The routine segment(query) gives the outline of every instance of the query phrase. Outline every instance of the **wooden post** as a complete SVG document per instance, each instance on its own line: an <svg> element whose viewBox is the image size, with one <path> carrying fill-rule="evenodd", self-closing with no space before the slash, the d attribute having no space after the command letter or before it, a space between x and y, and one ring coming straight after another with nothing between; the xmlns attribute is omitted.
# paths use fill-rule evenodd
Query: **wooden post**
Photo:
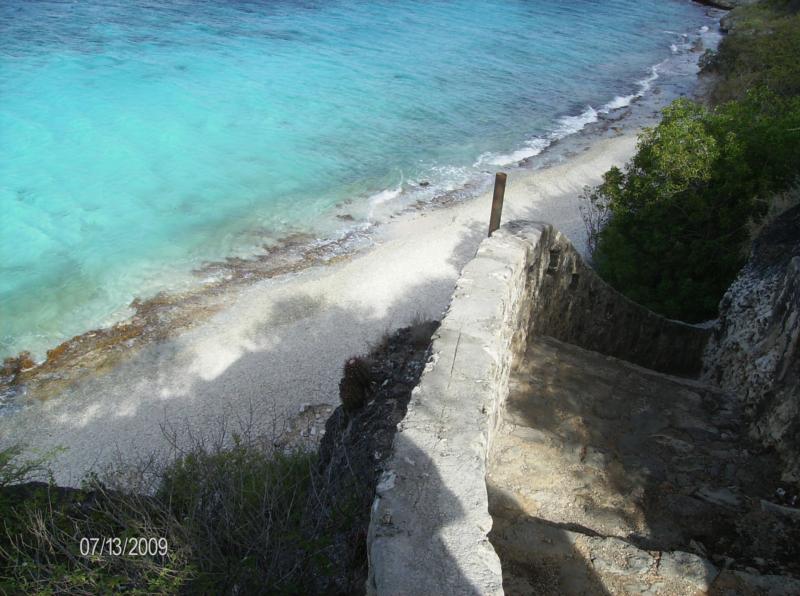
<svg viewBox="0 0 800 596"><path fill-rule="evenodd" d="M490 219L488 236L491 236L493 232L499 228L501 219L507 175L501 172L497 172L495 180L493 198Z"/></svg>

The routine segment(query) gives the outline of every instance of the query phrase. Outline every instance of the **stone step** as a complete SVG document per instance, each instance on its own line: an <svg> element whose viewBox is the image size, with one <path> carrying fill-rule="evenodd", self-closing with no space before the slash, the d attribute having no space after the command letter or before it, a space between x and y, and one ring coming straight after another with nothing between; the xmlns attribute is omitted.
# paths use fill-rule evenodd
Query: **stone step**
<svg viewBox="0 0 800 596"><path fill-rule="evenodd" d="M720 568L696 554L683 551L646 551L618 538L589 535L559 527L533 518L496 518L491 541L501 556L504 573L504 590L507 595L560 595L646 594L680 596L698 594L714 596L787 596L800 594L800 581L785 576L757 574Z"/></svg>
<svg viewBox="0 0 800 596"><path fill-rule="evenodd" d="M737 404L722 392L694 381L658 373L545 337L530 338L525 355L516 364L510 383L510 393L492 444L487 478L491 512L495 520L493 542L502 559L513 540L508 535L513 528L526 528L525 536L560 534L577 562L594 570L594 580L608 583L607 593L630 593L616 570L604 579L597 580L602 557L594 552L614 553L625 558L628 551L652 557L678 552L705 562L716 556L720 563L765 574L800 572L797 562L790 559L797 547L798 529L760 506L760 499L768 499L779 484L779 463L774 454L759 452L745 436ZM671 593L684 585L652 579L653 593ZM573 533L585 547L576 555ZM634 583L641 580L641 570L631 572Z"/></svg>

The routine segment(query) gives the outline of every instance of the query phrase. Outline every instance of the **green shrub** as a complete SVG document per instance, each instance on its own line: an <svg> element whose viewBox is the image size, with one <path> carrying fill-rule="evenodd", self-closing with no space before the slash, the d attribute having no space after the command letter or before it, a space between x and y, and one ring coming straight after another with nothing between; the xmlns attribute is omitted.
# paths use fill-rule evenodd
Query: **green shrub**
<svg viewBox="0 0 800 596"><path fill-rule="evenodd" d="M317 579L330 573L331 529L350 523L353 513L344 497L333 507L316 468L316 455L305 452L284 453L235 436L232 446L208 445L201 441L158 472L158 488L151 496L109 489L94 478L78 491L40 482L0 487L0 593L53 594L91 594L120 592L146 594L207 593L211 594L308 593ZM104 554L81 555L80 538L151 538L167 540L167 552L144 556ZM19 449L0 452L0 470L20 470ZM11 478L26 480L15 471Z"/></svg>
<svg viewBox="0 0 800 596"><path fill-rule="evenodd" d="M717 51L703 59L702 65L706 71L714 72L720 78L715 84L711 96L716 103L743 98L750 89L765 88L781 96L788 97L800 94L800 11L800 5L797 1L775 0L735 9L730 16L735 25L732 33L723 39Z"/></svg>
<svg viewBox="0 0 800 596"><path fill-rule="evenodd" d="M31 459L23 459L20 446L0 451L0 594L97 594L123 591L133 593L176 593L191 575L191 571L180 548L171 549L165 556L150 557L101 555L82 556L81 551L81 538L126 537L158 538L166 535L165 511L149 498L138 495L115 494L98 485L82 491L54 485L46 464L51 454ZM43 477L49 478L48 482L30 480Z"/></svg>
<svg viewBox="0 0 800 596"><path fill-rule="evenodd" d="M174 519L183 529L182 540L197 571L191 588L208 593L257 593L269 585L272 592L302 593L309 573L325 573L326 559L322 553L329 544L325 530L328 520L311 515L317 500L321 498L314 483L315 455L303 452L287 454L279 452L269 453L240 444L218 451L196 451L185 456L167 469L157 495L158 500L167 506Z"/></svg>
<svg viewBox="0 0 800 596"><path fill-rule="evenodd" d="M598 218L605 226L595 230L593 261L600 275L630 298L666 316L696 322L714 317L719 300L745 260L752 223L758 221L768 209L768 197L789 187L795 178L800 157L800 99L782 97L763 89L748 93L744 100L728 102L711 110L686 99L678 100L664 110L661 124L641 133L636 155L623 171L615 167L605 174L602 185L586 195L593 208L606 213Z"/></svg>
<svg viewBox="0 0 800 596"><path fill-rule="evenodd" d="M13 445L4 449L0 449L0 488L33 480L45 480L50 481L52 477L48 468L48 464L62 449L49 450L34 457L23 458L23 449L22 445Z"/></svg>

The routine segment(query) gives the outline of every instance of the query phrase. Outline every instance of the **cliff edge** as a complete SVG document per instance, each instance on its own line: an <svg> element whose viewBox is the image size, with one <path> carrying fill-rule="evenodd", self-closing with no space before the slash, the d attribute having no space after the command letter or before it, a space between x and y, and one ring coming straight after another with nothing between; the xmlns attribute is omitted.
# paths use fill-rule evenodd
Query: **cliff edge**
<svg viewBox="0 0 800 596"><path fill-rule="evenodd" d="M787 211L764 229L754 243L750 259L724 297L720 306L720 316L706 351L703 379L738 397L744 406L751 436L780 453L785 463L783 481L800 482L800 352L797 346L800 329L800 205Z"/></svg>

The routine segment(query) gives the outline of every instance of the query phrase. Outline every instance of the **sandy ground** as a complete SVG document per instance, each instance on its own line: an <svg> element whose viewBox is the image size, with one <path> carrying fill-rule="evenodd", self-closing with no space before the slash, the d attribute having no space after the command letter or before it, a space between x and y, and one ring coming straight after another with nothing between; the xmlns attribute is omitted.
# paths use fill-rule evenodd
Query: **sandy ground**
<svg viewBox="0 0 800 596"><path fill-rule="evenodd" d="M344 262L254 284L226 298L225 307L212 318L170 340L149 346L105 374L91 378L48 402L32 401L15 413L0 417L0 447L19 441L37 449L64 448L53 463L57 483L76 486L89 470L165 447L164 421L183 429L212 433L224 417L233 424L252 415L267 431L275 421L296 414L303 404L336 404L342 362L351 355L363 353L385 333L419 318L439 318L447 307L454 284L463 265L473 256L479 242L486 235L491 197L487 195L447 208L422 210L397 217L378 232L374 246ZM612 138L601 138L563 162L541 170L510 169L503 220L522 218L552 222L580 247L584 233L576 199L585 185L596 184L611 165L624 163L635 151L635 130Z"/></svg>

